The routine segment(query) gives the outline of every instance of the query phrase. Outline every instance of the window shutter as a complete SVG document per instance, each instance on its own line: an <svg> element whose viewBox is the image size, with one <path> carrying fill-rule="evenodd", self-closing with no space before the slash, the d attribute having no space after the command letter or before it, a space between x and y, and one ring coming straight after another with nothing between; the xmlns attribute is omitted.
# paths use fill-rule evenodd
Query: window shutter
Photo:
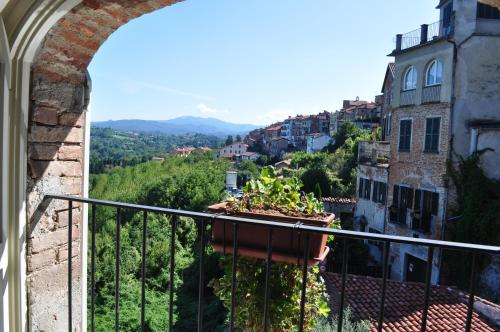
<svg viewBox="0 0 500 332"><path fill-rule="evenodd" d="M417 189L416 191L415 189L415 198L414 205L413 209L416 211L420 211L421 207L420 204L421 200L421 196L422 190Z"/></svg>
<svg viewBox="0 0 500 332"><path fill-rule="evenodd" d="M397 208L399 207L399 186L395 185L394 184L393 193L393 206Z"/></svg>
<svg viewBox="0 0 500 332"><path fill-rule="evenodd" d="M432 199L431 206L431 213L436 216L438 215L439 203L439 194L437 193L432 193L432 196L431 201Z"/></svg>
<svg viewBox="0 0 500 332"><path fill-rule="evenodd" d="M363 197L363 186L364 180L365 179L361 178L359 180L358 197L361 198Z"/></svg>

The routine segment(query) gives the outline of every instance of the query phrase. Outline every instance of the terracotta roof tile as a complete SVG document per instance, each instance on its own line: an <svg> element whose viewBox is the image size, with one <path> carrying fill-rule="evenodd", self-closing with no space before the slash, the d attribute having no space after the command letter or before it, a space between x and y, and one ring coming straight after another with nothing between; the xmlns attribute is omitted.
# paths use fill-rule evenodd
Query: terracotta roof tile
<svg viewBox="0 0 500 332"><path fill-rule="evenodd" d="M425 285L421 283L388 280L387 284L383 331L396 332L409 331L420 331ZM451 288L443 286L431 286L431 292L427 323L427 331L464 331L467 312L468 295ZM372 330L376 332L382 280L378 278L348 275L346 281L345 292L345 305L351 306L353 318L372 321ZM499 332L500 328L491 323L474 310L471 330L477 332ZM328 291L332 296L332 306L337 307L337 291L341 285L341 275L332 273L324 273ZM500 306L488 302L487 304L500 308ZM476 301L486 302L476 296Z"/></svg>

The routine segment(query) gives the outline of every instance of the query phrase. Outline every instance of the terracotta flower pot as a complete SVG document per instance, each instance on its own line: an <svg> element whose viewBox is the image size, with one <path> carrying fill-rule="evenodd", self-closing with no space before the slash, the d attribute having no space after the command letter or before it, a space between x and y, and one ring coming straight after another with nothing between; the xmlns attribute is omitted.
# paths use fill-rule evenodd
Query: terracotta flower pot
<svg viewBox="0 0 500 332"><path fill-rule="evenodd" d="M273 228L272 243L272 260L278 262L282 262L294 264L302 264L304 253L305 235L301 232L293 230ZM269 227L257 225L240 224L238 232L238 254L242 256L263 259L267 259L267 244ZM334 219L334 214L329 214L324 219L304 218L262 213L244 212L236 213L236 216L255 219L295 224L299 222L306 225L328 228ZM216 252L231 254L233 249L233 222L215 221L212 228L212 246ZM308 265L314 265L324 260L329 253L329 249L326 245L328 236L316 233L310 233ZM220 203L208 207L208 212L219 213L226 213L226 203Z"/></svg>

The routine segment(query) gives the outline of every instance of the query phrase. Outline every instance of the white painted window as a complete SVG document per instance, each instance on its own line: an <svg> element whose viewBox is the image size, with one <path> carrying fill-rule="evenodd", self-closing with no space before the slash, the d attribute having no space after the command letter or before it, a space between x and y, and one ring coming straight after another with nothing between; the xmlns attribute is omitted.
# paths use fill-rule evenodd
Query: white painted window
<svg viewBox="0 0 500 332"><path fill-rule="evenodd" d="M426 75L426 86L430 86L437 85L441 84L442 81L443 67L441 62L437 60L433 60L429 65L427 68Z"/></svg>
<svg viewBox="0 0 500 332"><path fill-rule="evenodd" d="M410 66L406 71L403 78L403 89L404 91L417 89L416 88L417 84L417 72L414 66Z"/></svg>

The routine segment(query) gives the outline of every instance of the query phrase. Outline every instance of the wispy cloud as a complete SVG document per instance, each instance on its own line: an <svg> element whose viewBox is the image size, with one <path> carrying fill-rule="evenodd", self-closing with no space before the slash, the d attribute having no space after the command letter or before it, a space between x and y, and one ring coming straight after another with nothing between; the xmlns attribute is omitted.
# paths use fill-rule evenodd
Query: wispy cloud
<svg viewBox="0 0 500 332"><path fill-rule="evenodd" d="M257 117L261 120L264 120L270 122L280 121L284 119L293 114L293 111L288 109L275 108L267 112L262 114Z"/></svg>
<svg viewBox="0 0 500 332"><path fill-rule="evenodd" d="M211 101L215 99L211 97L174 88L161 84L141 81L119 76L111 75L97 75L101 77L108 79L113 80L125 87L130 93L135 93L141 90L153 90L161 92L164 92L193 99Z"/></svg>
<svg viewBox="0 0 500 332"><path fill-rule="evenodd" d="M228 113L228 110L224 109L221 110L221 109L212 108L203 103L199 103L201 104L196 105L196 109L203 114L215 114Z"/></svg>

